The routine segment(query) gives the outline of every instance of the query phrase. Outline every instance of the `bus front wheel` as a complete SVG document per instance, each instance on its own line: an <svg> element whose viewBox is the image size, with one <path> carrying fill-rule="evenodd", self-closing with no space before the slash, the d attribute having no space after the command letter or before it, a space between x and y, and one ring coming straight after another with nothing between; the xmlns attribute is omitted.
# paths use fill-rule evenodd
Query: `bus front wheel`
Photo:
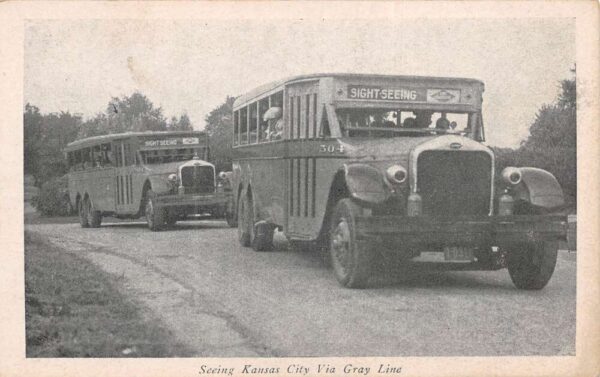
<svg viewBox="0 0 600 377"><path fill-rule="evenodd" d="M341 285L350 288L361 288L366 286L370 277L372 261L370 250L363 244L357 242L356 237L355 218L360 212L360 207L347 198L339 201L334 210L331 223L329 235L329 247L331 262L336 278Z"/></svg>
<svg viewBox="0 0 600 377"><path fill-rule="evenodd" d="M224 210L225 215L225 219L229 227L234 228L238 226L238 219L233 208L233 203L232 205L231 200L227 205L225 211Z"/></svg>
<svg viewBox="0 0 600 377"><path fill-rule="evenodd" d="M164 226L165 222L165 215L164 210L156 206L156 201L154 192L152 190L148 190L146 194L146 198L145 213L146 218L148 227L151 231L157 231L161 230Z"/></svg>
<svg viewBox="0 0 600 377"><path fill-rule="evenodd" d="M549 241L532 242L522 245L515 245L507 260L509 274L513 283L517 288L527 290L538 290L544 288L553 274L557 260L558 241Z"/></svg>

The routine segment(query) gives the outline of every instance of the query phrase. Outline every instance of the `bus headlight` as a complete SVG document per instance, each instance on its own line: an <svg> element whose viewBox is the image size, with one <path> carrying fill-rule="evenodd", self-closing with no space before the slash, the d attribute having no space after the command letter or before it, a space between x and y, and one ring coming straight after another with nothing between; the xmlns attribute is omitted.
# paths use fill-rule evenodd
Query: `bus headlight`
<svg viewBox="0 0 600 377"><path fill-rule="evenodd" d="M394 165L389 167L386 171L386 176L389 182L394 184L398 184L402 183L406 180L407 176L407 173L405 168L400 165Z"/></svg>
<svg viewBox="0 0 600 377"><path fill-rule="evenodd" d="M522 174L520 169L518 168L512 167L508 167L503 170L501 174L504 181L509 184L512 185L516 185L520 183L522 178Z"/></svg>

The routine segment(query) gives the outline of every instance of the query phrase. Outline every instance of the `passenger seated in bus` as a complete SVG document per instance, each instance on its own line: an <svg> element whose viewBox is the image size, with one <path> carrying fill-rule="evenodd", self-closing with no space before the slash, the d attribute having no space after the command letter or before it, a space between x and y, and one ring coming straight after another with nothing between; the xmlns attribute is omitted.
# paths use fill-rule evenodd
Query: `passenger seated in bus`
<svg viewBox="0 0 600 377"><path fill-rule="evenodd" d="M431 111L416 111L418 112L413 112L416 116L415 120L416 126L416 128L428 128L432 123L432 119L433 112Z"/></svg>
<svg viewBox="0 0 600 377"><path fill-rule="evenodd" d="M416 119L413 117L409 117L404 120L403 125L404 128L416 128Z"/></svg>
<svg viewBox="0 0 600 377"><path fill-rule="evenodd" d="M446 117L446 113L444 112L442 112L441 116L436 122L436 129L445 130L449 129L450 125L450 123Z"/></svg>
<svg viewBox="0 0 600 377"><path fill-rule="evenodd" d="M282 138L283 134L283 124L282 111L280 107L272 107L267 110L263 116L264 121L268 122L268 126L266 132L266 140L277 140Z"/></svg>

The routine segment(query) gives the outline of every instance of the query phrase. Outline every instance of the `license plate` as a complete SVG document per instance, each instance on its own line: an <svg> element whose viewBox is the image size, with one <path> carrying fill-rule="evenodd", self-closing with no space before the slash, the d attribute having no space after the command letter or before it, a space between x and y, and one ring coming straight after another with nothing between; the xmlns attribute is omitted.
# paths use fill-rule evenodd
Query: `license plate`
<svg viewBox="0 0 600 377"><path fill-rule="evenodd" d="M449 247L444 247L444 261L461 262L470 262L474 261L473 249L472 248L456 246Z"/></svg>

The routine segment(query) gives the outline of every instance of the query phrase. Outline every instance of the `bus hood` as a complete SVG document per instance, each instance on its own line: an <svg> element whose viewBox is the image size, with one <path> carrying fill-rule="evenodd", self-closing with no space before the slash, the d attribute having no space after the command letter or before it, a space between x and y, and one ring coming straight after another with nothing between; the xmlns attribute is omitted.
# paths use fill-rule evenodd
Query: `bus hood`
<svg viewBox="0 0 600 377"><path fill-rule="evenodd" d="M179 162L174 162L158 164L146 165L144 166L150 175L162 175L174 173L177 173L179 167L188 161L177 161Z"/></svg>
<svg viewBox="0 0 600 377"><path fill-rule="evenodd" d="M449 149L472 150L486 150L490 149L476 141L464 136L456 135L433 135L422 137L399 137L382 139L352 138L346 138L342 139L342 143L347 155L358 160L382 160L399 159L404 160L413 150L428 149Z"/></svg>
<svg viewBox="0 0 600 377"><path fill-rule="evenodd" d="M416 146L441 137L437 136L411 137L377 138L378 139L353 137L354 138L345 138L341 140L342 144L347 155L353 159L373 161L380 160L406 160L411 150Z"/></svg>

